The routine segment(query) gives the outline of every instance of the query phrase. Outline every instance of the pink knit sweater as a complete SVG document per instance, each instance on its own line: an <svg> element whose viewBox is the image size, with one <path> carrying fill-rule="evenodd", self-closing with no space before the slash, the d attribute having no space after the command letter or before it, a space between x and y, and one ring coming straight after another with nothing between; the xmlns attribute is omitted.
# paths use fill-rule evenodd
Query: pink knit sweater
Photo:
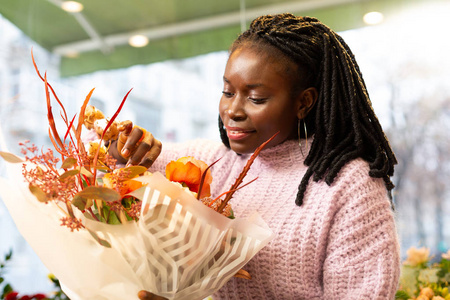
<svg viewBox="0 0 450 300"><path fill-rule="evenodd" d="M400 268L399 247L393 213L390 206L383 180L369 177L367 163L359 158L344 166L331 186L323 182L309 182L302 207L294 205L298 186L307 168L303 164L303 157L296 141L288 141L282 144L262 151L252 166L244 182L259 177L255 182L237 192L231 202L235 216L246 217L256 210L276 234L275 239L264 248L244 267L252 276L251 280L233 278L218 292L214 295L214 299L388 299L393 299L398 283ZM222 157L220 161L212 167L213 183L211 188L214 196L230 188L248 160L248 155L238 155L217 142L196 140L188 143L171 145L164 144L162 153L151 169L162 171L168 162L183 156L193 156L209 164Z"/></svg>

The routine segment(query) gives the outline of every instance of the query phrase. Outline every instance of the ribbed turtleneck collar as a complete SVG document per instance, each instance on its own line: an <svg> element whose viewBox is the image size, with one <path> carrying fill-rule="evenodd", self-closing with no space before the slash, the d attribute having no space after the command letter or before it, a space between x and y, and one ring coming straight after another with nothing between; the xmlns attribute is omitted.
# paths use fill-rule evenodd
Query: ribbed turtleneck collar
<svg viewBox="0 0 450 300"><path fill-rule="evenodd" d="M311 145L312 139L308 141L308 149L306 149L306 141L302 140L301 150L298 140L287 140L282 143L266 149L263 149L260 153L256 161L258 164L265 165L271 165L271 166L279 164L294 164L303 163L304 159L307 155Z"/></svg>

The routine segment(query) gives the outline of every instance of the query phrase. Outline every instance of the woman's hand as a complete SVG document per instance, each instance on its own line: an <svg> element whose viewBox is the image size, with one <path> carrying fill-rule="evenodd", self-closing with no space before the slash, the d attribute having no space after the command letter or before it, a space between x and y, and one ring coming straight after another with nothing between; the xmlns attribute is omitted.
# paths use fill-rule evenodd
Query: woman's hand
<svg viewBox="0 0 450 300"><path fill-rule="evenodd" d="M152 134L139 126L133 126L132 121L124 121L119 124L118 128L120 132L118 139L111 143L109 150L110 155L117 159L119 163L123 163L129 165L140 165L149 168L160 154L162 147L162 145L160 141L154 138Z"/></svg>
<svg viewBox="0 0 450 300"><path fill-rule="evenodd" d="M142 300L167 300L167 298L161 297L162 296L155 295L147 291L143 290L141 290L138 294L139 299Z"/></svg>

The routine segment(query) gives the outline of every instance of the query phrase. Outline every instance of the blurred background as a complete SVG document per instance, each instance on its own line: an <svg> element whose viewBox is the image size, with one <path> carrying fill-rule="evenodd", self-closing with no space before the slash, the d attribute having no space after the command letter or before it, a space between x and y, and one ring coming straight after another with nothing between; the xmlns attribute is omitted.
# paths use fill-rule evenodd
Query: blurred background
<svg viewBox="0 0 450 300"><path fill-rule="evenodd" d="M316 17L342 35L354 53L364 76L374 108L397 156L399 163L393 180L396 185L394 196L402 256L410 246L427 246L435 256L448 250L450 242L450 203L450 43L448 36L450 28L450 1L400 0L311 0L288 1L276 0L240 0L218 1L196 0L127 0L82 0L78 2L55 0L0 0L0 144L11 152L21 154L17 143L28 139L45 148L52 147L48 135L44 86L32 66L31 48L41 73L47 72L47 77L71 117L76 114L89 91L95 87L91 103L110 116L115 112L126 93L133 89L118 119L129 119L152 131L163 142L174 142L197 138L219 139L217 127L217 109L222 89L222 77L229 45L254 17L265 14L285 12ZM48 271L21 237L0 198L0 260L12 248L14 258L7 273L7 280L22 293L46 292L53 288L46 276ZM6 176L5 163L0 159L0 176ZM60 113L55 101L53 105L55 116Z"/></svg>

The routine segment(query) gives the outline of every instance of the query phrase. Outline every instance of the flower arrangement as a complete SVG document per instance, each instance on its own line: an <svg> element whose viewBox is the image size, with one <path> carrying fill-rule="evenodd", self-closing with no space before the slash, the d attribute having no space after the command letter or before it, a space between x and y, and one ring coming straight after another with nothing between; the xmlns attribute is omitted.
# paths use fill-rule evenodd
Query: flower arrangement
<svg viewBox="0 0 450 300"><path fill-rule="evenodd" d="M449 289L450 285L450 250L446 253L442 254L440 260L437 262L432 262L433 257L430 256L430 250L425 247L417 248L412 246L407 252L407 259L403 262L400 280L400 287L396 294L396 299L402 299L407 300L411 299L420 300L450 300L450 294Z"/></svg>
<svg viewBox="0 0 450 300"><path fill-rule="evenodd" d="M21 143L24 159L8 152L0 152L0 156L8 162L22 164L20 178L28 183L26 189L0 180L0 192L19 230L45 264L64 284L63 289L69 298L94 299L126 299L140 290L146 290L169 299L182 299L203 298L211 294L233 276L250 279L250 275L242 269L246 262L273 238L273 234L257 216L244 220L234 220L234 214L228 202L236 190L245 186L241 184L252 163L262 149L273 137L259 147L254 153L232 187L215 199L211 198L210 186L212 179L210 168L216 163L209 165L192 157L183 157L166 165L165 176L159 173L149 173L146 168L139 166L118 166L116 160L108 155L107 141L120 138L119 131L130 131L130 123L116 121L130 91L126 94L112 118L105 118L102 112L87 104L94 90L91 90L82 105L78 116L69 119L61 102L45 76L41 76L33 57L33 64L45 87L50 138L57 154L50 150L45 152L27 142ZM61 109L61 117L66 127L63 135L57 130L51 106L51 93ZM83 126L96 133L98 139L84 144L81 136ZM92 237L98 242L93 244Z"/></svg>

